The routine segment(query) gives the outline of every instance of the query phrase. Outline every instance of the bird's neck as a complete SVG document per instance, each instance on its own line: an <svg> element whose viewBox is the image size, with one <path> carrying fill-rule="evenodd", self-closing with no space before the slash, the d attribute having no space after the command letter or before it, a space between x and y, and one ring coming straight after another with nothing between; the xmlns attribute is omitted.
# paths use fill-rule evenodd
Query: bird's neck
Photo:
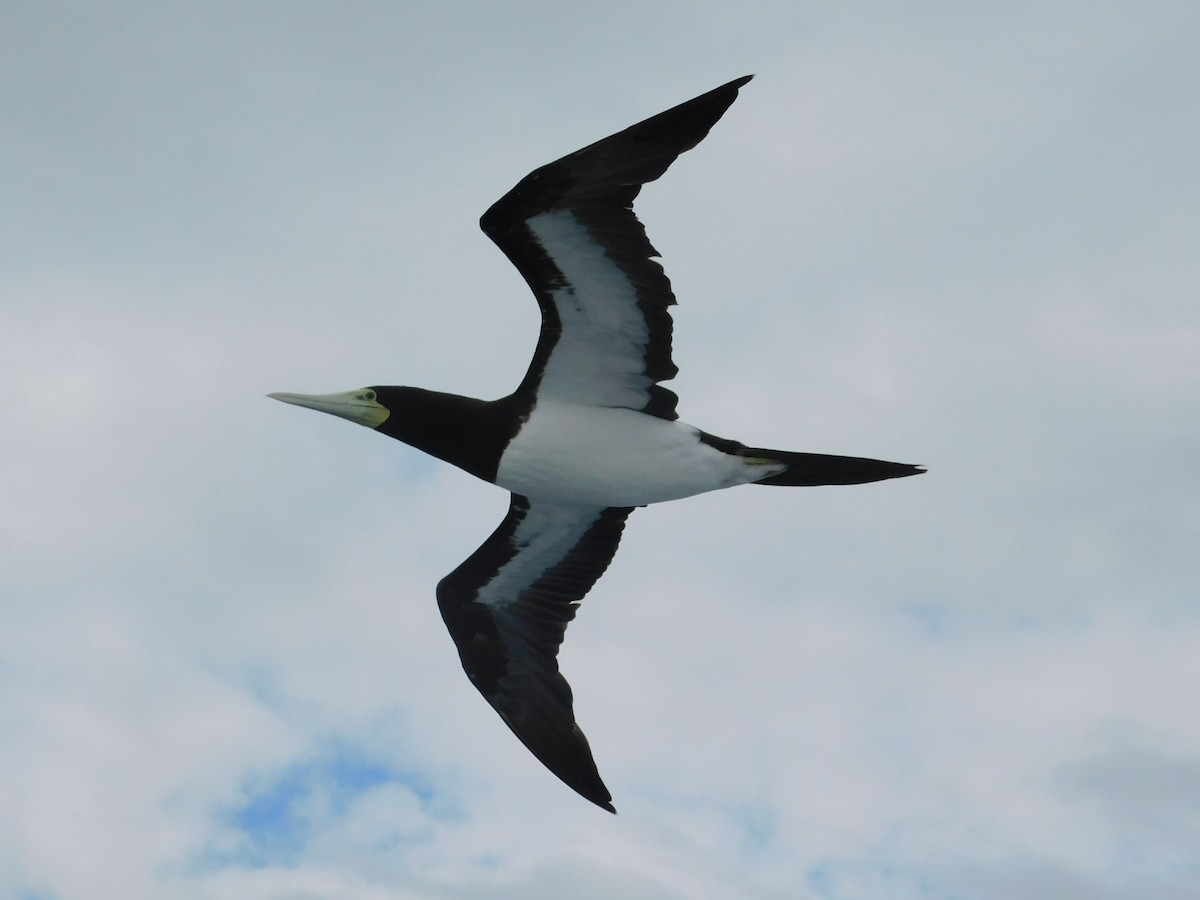
<svg viewBox="0 0 1200 900"><path fill-rule="evenodd" d="M494 481L500 455L519 425L511 411L511 402L507 399L488 401L447 393L406 387L393 389L388 398L389 416L376 430L456 466L487 481Z"/></svg>

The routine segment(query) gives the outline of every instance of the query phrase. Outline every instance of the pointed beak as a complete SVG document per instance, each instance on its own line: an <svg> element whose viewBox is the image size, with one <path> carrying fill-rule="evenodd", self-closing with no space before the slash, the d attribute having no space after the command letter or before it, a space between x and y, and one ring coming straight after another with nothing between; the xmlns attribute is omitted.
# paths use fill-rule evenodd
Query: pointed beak
<svg viewBox="0 0 1200 900"><path fill-rule="evenodd" d="M292 393L271 393L266 396L287 403L331 414L371 428L376 428L389 417L390 411L376 400L375 391L368 389L361 389L356 391L319 395L311 395Z"/></svg>

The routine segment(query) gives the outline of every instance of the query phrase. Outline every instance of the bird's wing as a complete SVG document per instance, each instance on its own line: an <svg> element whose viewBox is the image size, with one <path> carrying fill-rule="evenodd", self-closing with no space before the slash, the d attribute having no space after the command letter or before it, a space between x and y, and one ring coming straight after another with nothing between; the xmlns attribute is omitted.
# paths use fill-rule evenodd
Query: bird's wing
<svg viewBox="0 0 1200 900"><path fill-rule="evenodd" d="M481 227L525 277L538 301L542 317L540 337L521 390L580 404L637 409L668 419L675 419L676 395L656 383L677 374L671 352L672 322L668 308L676 302L671 287L632 205L642 185L661 176L678 155L698 144L733 102L747 75L533 171L487 211L481 220Z"/></svg>
<svg viewBox="0 0 1200 900"><path fill-rule="evenodd" d="M574 720L571 688L559 672L556 654L579 602L606 569L617 549L629 508L581 507L534 502L514 493L508 513L498 528L467 560L440 582L436 591L442 616L459 650L462 665L473 684L532 753L568 786L601 807L613 812L610 795L598 773L586 739Z"/></svg>

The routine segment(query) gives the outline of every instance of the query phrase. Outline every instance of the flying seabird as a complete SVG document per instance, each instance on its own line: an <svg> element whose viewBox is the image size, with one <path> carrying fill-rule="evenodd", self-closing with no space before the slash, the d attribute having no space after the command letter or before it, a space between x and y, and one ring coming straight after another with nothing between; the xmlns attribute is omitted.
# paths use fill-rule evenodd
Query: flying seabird
<svg viewBox="0 0 1200 900"><path fill-rule="evenodd" d="M631 205L643 185L660 177L679 155L700 143L752 76L742 77L531 172L487 211L479 224L529 283L541 311L540 335L527 373L513 394L489 401L411 387L379 386L327 395L270 394L275 399L350 419L430 454L511 492L509 512L494 533L436 587L439 608L471 682L536 758L580 795L610 812L616 812L574 715L571 689L559 671L555 656L579 603L609 565L633 508L741 484L800 485L858 484L919 474L923 467L873 459L755 448L710 434L677 420L675 394L659 384L678 374L671 355L673 290Z"/></svg>

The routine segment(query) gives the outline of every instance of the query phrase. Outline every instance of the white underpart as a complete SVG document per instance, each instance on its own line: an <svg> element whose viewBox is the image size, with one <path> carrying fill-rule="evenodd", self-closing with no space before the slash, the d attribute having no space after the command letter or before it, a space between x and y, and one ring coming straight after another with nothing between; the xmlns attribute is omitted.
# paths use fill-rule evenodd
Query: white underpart
<svg viewBox="0 0 1200 900"><path fill-rule="evenodd" d="M700 442L697 429L684 423L662 419L629 409L592 407L540 398L531 416L502 455L496 479L498 486L530 498L554 503L625 507L666 501L758 480L782 470L783 466L735 457Z"/></svg>
<svg viewBox="0 0 1200 900"><path fill-rule="evenodd" d="M569 283L552 294L561 325L561 335L546 364L538 389L539 397L598 406L621 406L637 409L644 407L651 381L645 374L645 346L650 336L645 319L637 304L636 288L568 209L533 216L526 223Z"/></svg>

